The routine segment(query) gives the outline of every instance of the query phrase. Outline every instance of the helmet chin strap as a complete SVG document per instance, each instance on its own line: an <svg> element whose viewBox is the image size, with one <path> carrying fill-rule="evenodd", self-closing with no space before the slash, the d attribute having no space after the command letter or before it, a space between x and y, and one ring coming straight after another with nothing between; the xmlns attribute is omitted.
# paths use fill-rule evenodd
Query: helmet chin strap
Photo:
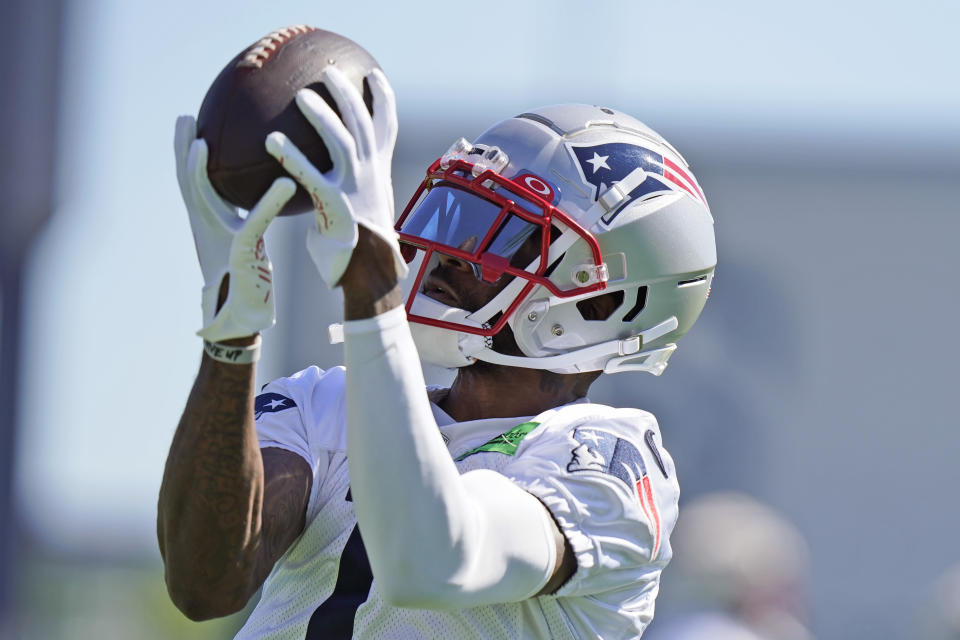
<svg viewBox="0 0 960 640"><path fill-rule="evenodd" d="M675 315L666 320L634 336L609 341L552 356L534 357L505 355L493 350L491 340L482 336L419 323L410 323L410 329L421 358L430 363L448 368L457 368L471 365L477 360L508 366L568 373L602 370L608 373L631 370L646 371L659 375L665 367L667 360L676 347L672 344L662 348L643 351L643 345L652 342L673 331L679 326ZM411 308L412 313L450 322L479 326L465 310L449 306L418 293Z"/></svg>
<svg viewBox="0 0 960 640"><path fill-rule="evenodd" d="M666 366L667 360L676 347L673 343L662 348L643 351L643 344L651 342L675 330L678 326L678 319L672 316L666 320L636 335L623 339L613 340L556 355L539 357L512 356L499 353L486 346L473 351L463 352L465 356L491 363L523 368L549 370L559 373L574 373L601 370L607 373L630 370L647 371L659 375Z"/></svg>

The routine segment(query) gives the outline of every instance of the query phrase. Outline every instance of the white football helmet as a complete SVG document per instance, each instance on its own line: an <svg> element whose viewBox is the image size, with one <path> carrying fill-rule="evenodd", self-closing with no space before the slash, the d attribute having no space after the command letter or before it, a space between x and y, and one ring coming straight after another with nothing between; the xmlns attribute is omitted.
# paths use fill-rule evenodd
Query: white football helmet
<svg viewBox="0 0 960 640"><path fill-rule="evenodd" d="M541 108L498 123L471 143L461 138L432 167L396 225L407 262L423 255L406 307L416 343L424 360L447 367L467 366L478 360L512 366L550 370L558 373L644 371L660 375L679 338L690 329L707 300L716 262L713 221L706 199L682 156L659 135L630 116L603 107L573 104ZM489 302L476 311L453 308L423 294L423 284L442 254L472 266L475 276L492 284L512 275L510 282ZM615 310L602 319L581 311L583 299L615 292ZM494 351L492 336L509 324L523 357Z"/></svg>

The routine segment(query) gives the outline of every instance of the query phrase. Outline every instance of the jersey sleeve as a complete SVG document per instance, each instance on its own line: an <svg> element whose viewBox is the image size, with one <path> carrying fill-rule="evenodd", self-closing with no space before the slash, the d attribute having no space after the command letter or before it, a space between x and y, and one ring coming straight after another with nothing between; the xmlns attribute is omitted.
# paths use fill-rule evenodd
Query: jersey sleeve
<svg viewBox="0 0 960 640"><path fill-rule="evenodd" d="M285 378L267 384L255 399L255 418L260 448L281 448L297 454L312 464L308 435L292 391L284 384Z"/></svg>
<svg viewBox="0 0 960 640"><path fill-rule="evenodd" d="M646 412L587 404L558 410L548 417L521 442L513 459L502 471L506 476L539 499L548 508L572 547L577 561L577 570L555 595L560 596L583 596L634 588L655 597L660 572L670 559L669 536L677 517L679 492L672 460L662 447L655 417Z"/></svg>
<svg viewBox="0 0 960 640"><path fill-rule="evenodd" d="M320 450L333 450L346 447L338 428L343 410L343 368L339 367L324 371L316 367L311 367L289 377L277 379L265 385L255 399L255 418L260 448L276 447L301 455L313 468Z"/></svg>

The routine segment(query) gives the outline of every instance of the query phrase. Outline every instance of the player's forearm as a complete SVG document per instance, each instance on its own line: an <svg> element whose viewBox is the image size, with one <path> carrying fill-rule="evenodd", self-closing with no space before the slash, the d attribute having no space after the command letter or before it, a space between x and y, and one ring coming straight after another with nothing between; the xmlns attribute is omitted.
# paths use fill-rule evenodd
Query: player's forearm
<svg viewBox="0 0 960 640"><path fill-rule="evenodd" d="M416 352L402 307L385 314L369 319L344 324L347 366L348 450L354 505L379 592L395 605L419 608L451 608L521 600L542 589L555 564L555 544L548 515L536 499L497 473L460 475L440 436L428 402ZM376 390L378 398L371 400L371 390Z"/></svg>
<svg viewBox="0 0 960 640"><path fill-rule="evenodd" d="M169 592L176 605L191 618L202 619L229 614L243 607L256 587L252 582L252 571L261 523L263 492L263 466L255 431L253 413L255 386L254 365L236 365L217 362L204 355L200 370L174 437L166 464L158 505L158 538Z"/></svg>
<svg viewBox="0 0 960 640"><path fill-rule="evenodd" d="M427 429L407 426L426 420L433 421L426 403L423 380L415 375L391 376L391 385L382 389L376 379L378 399L374 402L370 400L370 372L382 369L382 352L350 332L357 326L348 322L345 326L345 350L347 370L348 434L348 454L351 465L351 492L373 572L380 589L390 593L389 581L397 574L417 586L425 586L422 578L415 573L425 567L422 556L432 548L438 552L429 561L436 575L454 574L457 567L440 567L444 559L442 551L455 548L465 528L450 520L458 488L456 471L436 433L429 434ZM416 462L423 458L438 461L432 469L422 470ZM392 523L397 514L383 505L398 505L405 516ZM400 568L393 565L398 558L407 563ZM431 491L438 486L446 487L446 492ZM417 402L419 395L424 395L423 403Z"/></svg>

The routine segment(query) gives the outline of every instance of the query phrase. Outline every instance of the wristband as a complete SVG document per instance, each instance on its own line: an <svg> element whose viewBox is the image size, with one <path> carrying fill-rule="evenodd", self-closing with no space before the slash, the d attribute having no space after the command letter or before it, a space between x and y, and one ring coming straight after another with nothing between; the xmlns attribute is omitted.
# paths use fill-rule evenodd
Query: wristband
<svg viewBox="0 0 960 640"><path fill-rule="evenodd" d="M246 346L230 345L204 340L204 350L207 355L214 360L225 363L232 364L250 364L259 360L260 355L261 339L258 334L255 341L252 345Z"/></svg>

